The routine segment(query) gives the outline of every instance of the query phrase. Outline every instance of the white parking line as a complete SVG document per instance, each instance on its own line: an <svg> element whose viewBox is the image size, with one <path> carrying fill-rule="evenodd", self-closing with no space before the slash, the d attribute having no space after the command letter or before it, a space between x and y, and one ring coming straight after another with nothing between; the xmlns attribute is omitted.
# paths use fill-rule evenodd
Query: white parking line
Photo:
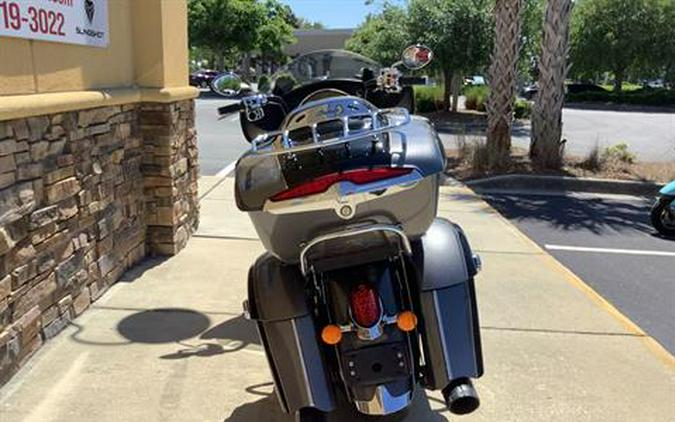
<svg viewBox="0 0 675 422"><path fill-rule="evenodd" d="M218 172L215 176L215 177L219 178L223 178L228 176L234 169L236 165L236 161L234 161Z"/></svg>
<svg viewBox="0 0 675 422"><path fill-rule="evenodd" d="M596 248L571 246L553 245L547 245L544 246L548 250L570 251L583 252L613 254L639 255L650 256L654 256L675 257L675 252L644 250L622 249Z"/></svg>
<svg viewBox="0 0 675 422"><path fill-rule="evenodd" d="M239 118L240 116L237 112L234 116L227 120L230 122L234 122L239 121Z"/></svg>

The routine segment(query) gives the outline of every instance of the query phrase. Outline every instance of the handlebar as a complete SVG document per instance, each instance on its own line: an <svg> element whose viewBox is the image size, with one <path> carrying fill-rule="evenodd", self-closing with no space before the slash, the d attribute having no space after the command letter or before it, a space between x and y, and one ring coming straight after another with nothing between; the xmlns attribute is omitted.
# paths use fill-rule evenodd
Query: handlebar
<svg viewBox="0 0 675 422"><path fill-rule="evenodd" d="M226 106L220 107L217 110L218 114L222 117L229 114L235 113L240 111L242 107L242 103L238 101L238 102Z"/></svg>

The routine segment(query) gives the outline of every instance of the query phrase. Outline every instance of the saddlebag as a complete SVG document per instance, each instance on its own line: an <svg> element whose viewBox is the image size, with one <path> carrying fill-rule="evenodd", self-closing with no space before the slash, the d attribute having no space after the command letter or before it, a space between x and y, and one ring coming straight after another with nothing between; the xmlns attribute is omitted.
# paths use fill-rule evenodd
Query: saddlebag
<svg viewBox="0 0 675 422"><path fill-rule="evenodd" d="M320 351L319 336L307 303L304 288L304 280L297 265L286 265L269 254L263 254L249 270L248 297L248 311L252 320L256 322L260 336L274 380L276 393L281 406L286 412L291 413L305 407L313 407L328 413L335 408L334 396L324 361Z"/></svg>
<svg viewBox="0 0 675 422"><path fill-rule="evenodd" d="M422 338L426 365L425 378L425 388L432 390L442 389L455 380L462 378L479 378L483 373L482 352L475 289L473 279L477 272L476 263L465 236L460 227L444 219L436 218L426 233L417 241L413 242L413 252L422 318Z"/></svg>

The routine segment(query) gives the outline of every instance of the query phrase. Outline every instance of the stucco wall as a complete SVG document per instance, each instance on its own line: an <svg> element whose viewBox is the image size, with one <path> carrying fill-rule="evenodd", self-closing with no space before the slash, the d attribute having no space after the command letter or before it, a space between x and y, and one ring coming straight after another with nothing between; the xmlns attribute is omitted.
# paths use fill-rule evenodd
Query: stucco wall
<svg viewBox="0 0 675 422"><path fill-rule="evenodd" d="M126 88L135 86L151 88L179 87L188 85L187 28L186 2L179 0L108 0L110 40L109 48L100 48L50 42L4 37L0 37L0 96L77 91L106 88Z"/></svg>
<svg viewBox="0 0 675 422"><path fill-rule="evenodd" d="M13 95L86 90L88 89L131 86L135 84L134 73L132 26L132 0L110 0L108 4L109 12L110 43L108 48L99 48L59 43L4 37L0 38L0 95ZM136 1L142 4L146 0Z"/></svg>

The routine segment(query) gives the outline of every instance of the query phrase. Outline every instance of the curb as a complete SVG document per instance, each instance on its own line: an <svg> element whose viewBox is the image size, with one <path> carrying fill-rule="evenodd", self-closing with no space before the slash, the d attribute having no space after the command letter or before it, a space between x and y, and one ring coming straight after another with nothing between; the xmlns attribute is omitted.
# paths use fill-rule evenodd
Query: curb
<svg viewBox="0 0 675 422"><path fill-rule="evenodd" d="M513 174L515 175L504 175L468 181L464 183L478 193L496 190L533 191L533 193L550 192L560 193L573 192L580 192L625 195L650 197L657 195L663 185L651 182L630 181L613 179L579 178L563 176L542 176Z"/></svg>

